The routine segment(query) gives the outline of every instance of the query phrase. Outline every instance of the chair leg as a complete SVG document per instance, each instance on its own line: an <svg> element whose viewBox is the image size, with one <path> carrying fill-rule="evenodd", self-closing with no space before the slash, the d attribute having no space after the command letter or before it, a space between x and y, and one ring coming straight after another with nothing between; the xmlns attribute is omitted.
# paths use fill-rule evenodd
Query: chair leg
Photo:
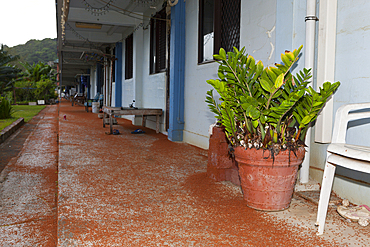
<svg viewBox="0 0 370 247"><path fill-rule="evenodd" d="M330 196L334 177L336 166L326 162L323 177L320 194L320 197L318 207L317 220L316 225L318 225L318 235L322 235L324 230L325 223L327 212Z"/></svg>

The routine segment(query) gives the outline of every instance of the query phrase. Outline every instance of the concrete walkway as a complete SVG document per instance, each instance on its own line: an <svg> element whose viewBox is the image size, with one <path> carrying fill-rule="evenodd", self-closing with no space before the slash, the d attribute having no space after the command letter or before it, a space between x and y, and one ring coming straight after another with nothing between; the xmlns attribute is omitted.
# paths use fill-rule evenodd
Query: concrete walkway
<svg viewBox="0 0 370 247"><path fill-rule="evenodd" d="M20 144L16 138L23 139L21 131L27 132L31 131L24 143L23 147L19 153L14 152L15 157L11 159L2 171L0 175L0 246L56 246L57 242L57 186L58 146L57 139L58 131L57 106L51 106L41 111L36 119L31 120L30 126L24 126L3 143L0 145L0 149L9 151L6 154L2 153L1 160L8 160L9 154L13 154L8 148L19 149Z"/></svg>
<svg viewBox="0 0 370 247"><path fill-rule="evenodd" d="M129 121L120 118L114 128L119 130L120 135L108 135L109 127L102 128L102 120L92 113L86 113L81 105L72 107L69 102L62 102L59 106L59 125L56 119L57 106L50 106L43 112L45 115L28 139L18 157L1 173L0 194L0 246L217 246L370 246L370 227L361 227L356 224L343 221L333 208L329 210L328 223L325 234L321 236L315 236L316 204L294 195L291 207L283 212L268 213L256 211L245 206L240 188L227 182L214 182L206 177L207 151L187 144L170 142L165 135L155 133L155 130L144 128L145 134L131 134L131 131L141 127L131 125ZM59 151L55 152L54 146L59 139ZM55 202L55 193L58 185L57 210ZM54 177L58 161L58 178Z"/></svg>

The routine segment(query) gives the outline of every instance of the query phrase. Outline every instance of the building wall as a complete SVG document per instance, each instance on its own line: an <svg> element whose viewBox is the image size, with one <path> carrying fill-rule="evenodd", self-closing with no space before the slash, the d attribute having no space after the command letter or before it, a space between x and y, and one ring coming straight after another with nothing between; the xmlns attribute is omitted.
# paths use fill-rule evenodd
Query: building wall
<svg viewBox="0 0 370 247"><path fill-rule="evenodd" d="M142 85L141 94L143 95L142 100L142 107L149 108L159 108L163 109L163 114L160 120L160 131L163 132L165 127L164 125L166 112L166 73L164 72L153 74L149 74L150 62L150 29L148 29L143 32L143 42L141 59L143 64L142 69ZM146 126L155 130L156 126L156 116L148 116L146 122ZM141 119L138 119L140 123L141 123Z"/></svg>
<svg viewBox="0 0 370 247"><path fill-rule="evenodd" d="M127 79L126 81L125 76L125 48L123 48L122 51L123 60L122 65L122 91L122 105L123 107L127 107L132 103L135 98L135 78ZM124 118L131 120L133 120L133 116L121 116ZM125 41L123 41L123 47L125 47ZM134 60L134 66L137 61Z"/></svg>
<svg viewBox="0 0 370 247"><path fill-rule="evenodd" d="M209 111L205 101L206 92L212 88L206 83L206 80L217 77L217 71L218 65L216 62L198 65L198 0L188 0L186 3L186 28L185 33L186 37L185 58L185 71L184 94L185 101L184 104L184 123L183 141L202 148L208 149L209 136L208 133L209 125L215 122L214 114Z"/></svg>
<svg viewBox="0 0 370 247"><path fill-rule="evenodd" d="M242 0L241 11L241 47L245 46L247 53L262 61L266 67L280 61L280 54L286 50L293 50L305 44L305 23L306 1L294 0L268 0L262 1ZM338 0L338 11L335 80L339 80L342 84L334 97L334 111L343 104L368 101L368 95L370 71L365 67L369 62L369 56L364 56L370 49L366 45L370 35L367 31L370 24L370 20L366 10L370 9L370 3L365 0L359 0L358 4L354 5L344 0ZM206 92L212 88L205 81L217 78L218 63L214 62L203 64L198 64L198 0L186 0L186 25L184 107L184 123L183 141L207 150L209 138L208 131L211 124L216 121L205 102ZM134 34L134 78L125 80L123 75L122 84L122 106L127 106L135 100L137 107L162 108L164 112L161 122L161 132L165 132L166 86L166 73L149 74L149 66L150 29L144 30L140 28ZM370 184L355 182L353 179L366 181L370 181L370 177L347 170L339 170L338 174L349 178L336 177L334 185L334 191L356 203L370 204ZM310 155L311 161L310 175L317 181L321 181L325 158L326 145L317 143L311 137ZM353 143L367 145L370 135L370 130L352 124L348 136L348 142ZM149 118L146 126L155 129L155 118ZM304 51L295 71L304 67ZM133 119L133 123L141 123L140 118L128 117L128 119ZM96 84L92 84L92 96L96 95ZM96 77L96 71L91 76L92 83ZM125 66L123 58L122 71ZM313 127L312 136L315 136ZM331 125L328 130L333 130Z"/></svg>
<svg viewBox="0 0 370 247"><path fill-rule="evenodd" d="M367 18L370 7L370 2L363 0L359 1L354 4L344 0L338 0L336 48L335 75L335 81L340 81L341 85L333 97L334 101L334 108L333 117L337 109L343 104L354 103L369 102L369 95L370 85L369 81L370 73L366 66L370 63L370 57L366 54L370 53L370 49L367 44L370 37L368 30L370 23L369 17ZM333 189L340 197L347 198L353 203L370 205L370 176L367 174L356 172L348 169L338 168L334 182ZM370 133L369 128L369 120L361 121L366 125L358 126L359 122L354 122L350 124L347 136L347 143L369 146ZM326 144L313 143L312 148L311 161L313 169L310 169L311 176L317 181L321 181L325 162L325 158Z"/></svg>
<svg viewBox="0 0 370 247"><path fill-rule="evenodd" d="M163 109L163 114L160 121L161 124L160 129L163 133L164 129L164 124L166 104L165 94L166 90L166 77L165 72L154 74L149 74L150 62L150 53L149 49L150 45L150 28L144 30L141 27L134 32L133 40L134 38L133 57L133 78L125 80L125 48L122 49L123 62L122 65L122 106L127 107L135 101L134 105L137 107L152 108L159 108ZM146 127L154 129L156 128L156 116L147 116ZM141 117L129 116L123 116L127 119L132 120L134 125L141 125ZM123 48L125 44L123 40Z"/></svg>
<svg viewBox="0 0 370 247"><path fill-rule="evenodd" d="M198 52L198 0L186 0L186 49L185 72L185 108L184 117L185 121L184 132L184 141L202 148L208 149L209 136L208 132L209 126L215 122L214 114L210 112L205 102L206 92L212 88L205 81L209 79L217 79L217 74L218 64L214 62L203 64L197 64ZM242 0L241 9L241 28L240 33L241 47L245 46L248 54L252 55L258 60L262 60L265 65L272 64L275 60L274 52L275 46L276 5L276 0L262 1Z"/></svg>

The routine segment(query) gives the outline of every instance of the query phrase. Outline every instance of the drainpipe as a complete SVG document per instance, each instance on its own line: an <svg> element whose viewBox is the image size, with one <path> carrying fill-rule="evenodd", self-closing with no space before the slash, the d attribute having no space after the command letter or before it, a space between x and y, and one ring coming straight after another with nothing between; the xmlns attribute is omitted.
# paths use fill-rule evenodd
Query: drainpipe
<svg viewBox="0 0 370 247"><path fill-rule="evenodd" d="M316 16L316 0L307 0L306 13L305 21L306 25L306 30L305 53L305 68L310 68L313 75L314 69L315 43L315 34L316 22L318 19ZM310 156L308 152L301 166L300 173L300 183L309 183L309 176ZM309 127L307 131L305 143L310 148L311 136L311 127ZM311 86L313 86L311 81Z"/></svg>

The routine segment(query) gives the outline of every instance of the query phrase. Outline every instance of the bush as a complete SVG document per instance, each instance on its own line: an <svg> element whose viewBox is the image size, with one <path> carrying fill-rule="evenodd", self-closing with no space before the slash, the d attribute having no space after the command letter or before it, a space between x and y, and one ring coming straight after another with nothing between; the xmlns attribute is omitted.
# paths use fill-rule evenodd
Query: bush
<svg viewBox="0 0 370 247"><path fill-rule="evenodd" d="M19 102L23 102L36 101L35 93L36 87L36 83L31 81L17 81L15 84L15 99L17 103Z"/></svg>
<svg viewBox="0 0 370 247"><path fill-rule="evenodd" d="M35 95L38 100L42 100L42 99L46 101L52 98L54 98L56 97L55 92L55 83L53 82L49 79L43 79L39 81L36 84L37 89L35 91Z"/></svg>
<svg viewBox="0 0 370 247"><path fill-rule="evenodd" d="M4 119L11 118L14 111L12 106L8 100L3 97L0 97L0 119Z"/></svg>

